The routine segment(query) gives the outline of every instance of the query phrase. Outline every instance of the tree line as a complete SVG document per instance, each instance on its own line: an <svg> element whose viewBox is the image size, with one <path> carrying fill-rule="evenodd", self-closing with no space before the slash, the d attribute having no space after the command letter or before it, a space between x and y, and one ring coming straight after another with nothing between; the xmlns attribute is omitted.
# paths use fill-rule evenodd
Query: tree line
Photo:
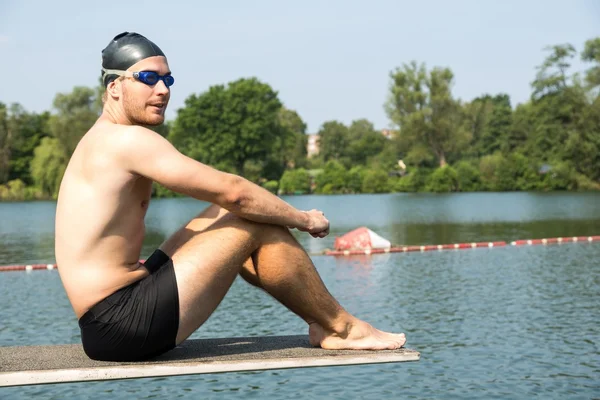
<svg viewBox="0 0 600 400"><path fill-rule="evenodd" d="M255 78L242 78L224 85L213 85L204 93L190 95L174 120L152 129L165 137L186 155L224 171L236 173L278 194L311 193L367 193L433 191L600 190L600 37L585 42L580 53L570 43L546 47L546 57L538 67L531 83L531 95L528 101L515 107L506 93L485 94L465 103L452 95L453 74L450 68L436 67L429 69L422 63L410 62L391 71L388 95L384 107L390 121L395 127L393 137L387 138L367 119L356 119L347 125L335 120L323 122L318 132L320 152L317 156L307 157L307 127L297 111L287 108L270 85ZM103 86L75 87L71 93L56 94L51 111L36 113L26 111L21 105L0 103L0 200L55 199L68 161L82 135L93 125L102 111ZM587 69L581 73L570 73L570 64L576 56L586 63ZM156 184L154 195L158 197L176 196L171 192Z"/></svg>

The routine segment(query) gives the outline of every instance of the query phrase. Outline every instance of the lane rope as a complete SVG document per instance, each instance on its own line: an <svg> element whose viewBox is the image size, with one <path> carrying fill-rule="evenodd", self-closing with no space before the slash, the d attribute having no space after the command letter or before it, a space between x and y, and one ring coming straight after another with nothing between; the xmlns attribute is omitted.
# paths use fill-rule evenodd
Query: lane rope
<svg viewBox="0 0 600 400"><path fill-rule="evenodd" d="M378 248L347 250L333 250L327 249L323 251L308 254L314 256L318 255L337 256L366 255L397 253L436 251L469 249L504 247L508 246L507 242L501 241L495 241L493 242L475 242L448 244L428 245L393 246L388 248ZM600 234L593 236L579 236L537 239L517 240L510 242L510 246L516 247L522 246L545 245L571 243L585 243L600 242ZM58 269L57 264L29 264L27 265L14 265L0 266L0 272L17 271L50 270Z"/></svg>

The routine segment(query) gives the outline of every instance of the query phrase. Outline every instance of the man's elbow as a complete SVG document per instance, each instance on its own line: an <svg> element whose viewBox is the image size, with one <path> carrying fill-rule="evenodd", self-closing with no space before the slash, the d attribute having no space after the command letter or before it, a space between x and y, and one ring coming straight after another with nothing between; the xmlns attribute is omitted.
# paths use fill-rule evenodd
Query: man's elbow
<svg viewBox="0 0 600 400"><path fill-rule="evenodd" d="M230 174L224 185L224 190L222 195L223 203L223 207L229 210L241 210L249 198L247 180L239 176Z"/></svg>

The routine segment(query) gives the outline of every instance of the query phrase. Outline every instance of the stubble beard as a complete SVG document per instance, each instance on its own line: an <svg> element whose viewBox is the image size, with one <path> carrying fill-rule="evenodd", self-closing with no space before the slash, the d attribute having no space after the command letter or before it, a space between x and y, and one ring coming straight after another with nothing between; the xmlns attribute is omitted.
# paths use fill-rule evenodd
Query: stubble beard
<svg viewBox="0 0 600 400"><path fill-rule="evenodd" d="M130 122L135 125L148 126L157 126L163 124L165 119L164 114L166 107L163 111L162 115L152 113L146 109L146 104L141 102L135 102L130 99L126 94L123 98L123 104L125 113Z"/></svg>

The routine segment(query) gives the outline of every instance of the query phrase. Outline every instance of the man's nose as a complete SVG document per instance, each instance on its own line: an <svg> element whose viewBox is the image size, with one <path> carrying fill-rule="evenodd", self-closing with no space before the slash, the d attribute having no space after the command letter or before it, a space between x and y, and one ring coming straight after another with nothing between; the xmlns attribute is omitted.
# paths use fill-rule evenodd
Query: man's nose
<svg viewBox="0 0 600 400"><path fill-rule="evenodd" d="M159 81L155 86L155 91L159 94L165 95L165 94L169 93L170 90L166 85L162 79L159 79Z"/></svg>

